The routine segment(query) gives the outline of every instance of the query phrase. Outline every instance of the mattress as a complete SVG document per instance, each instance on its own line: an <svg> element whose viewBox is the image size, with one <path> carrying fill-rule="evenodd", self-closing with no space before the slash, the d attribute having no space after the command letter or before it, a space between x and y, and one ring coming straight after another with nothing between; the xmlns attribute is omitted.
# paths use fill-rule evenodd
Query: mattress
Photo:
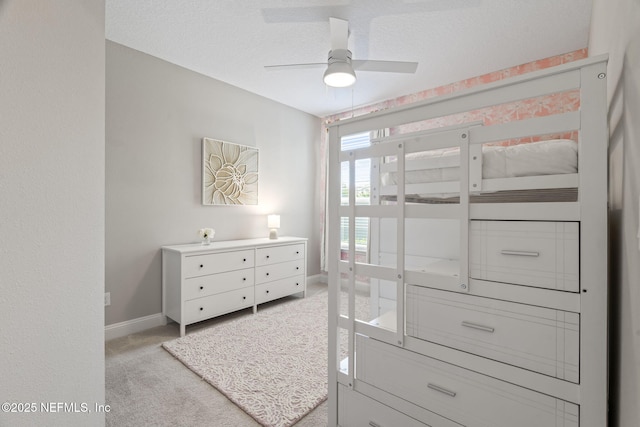
<svg viewBox="0 0 640 427"><path fill-rule="evenodd" d="M574 140L559 139L509 146L483 146L482 152L483 156L482 178L487 179L578 173L578 149L577 144ZM405 184L411 184L454 181L459 181L460 177L459 158L459 148L454 149L436 150L407 154L406 158L407 170L413 161L420 161L421 169L405 171ZM396 172L381 173L381 185L395 185L398 181Z"/></svg>

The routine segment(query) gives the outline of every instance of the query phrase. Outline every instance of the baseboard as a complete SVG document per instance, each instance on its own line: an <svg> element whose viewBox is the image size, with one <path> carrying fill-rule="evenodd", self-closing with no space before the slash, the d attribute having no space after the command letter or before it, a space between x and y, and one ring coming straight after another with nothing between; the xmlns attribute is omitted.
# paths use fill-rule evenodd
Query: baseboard
<svg viewBox="0 0 640 427"><path fill-rule="evenodd" d="M121 337L146 330L154 327L164 325L165 323L164 316L160 313L147 316L105 326L105 341Z"/></svg>
<svg viewBox="0 0 640 427"><path fill-rule="evenodd" d="M323 283L327 284L328 283L328 279L327 274L316 274L318 275L308 276L307 279L307 284Z"/></svg>

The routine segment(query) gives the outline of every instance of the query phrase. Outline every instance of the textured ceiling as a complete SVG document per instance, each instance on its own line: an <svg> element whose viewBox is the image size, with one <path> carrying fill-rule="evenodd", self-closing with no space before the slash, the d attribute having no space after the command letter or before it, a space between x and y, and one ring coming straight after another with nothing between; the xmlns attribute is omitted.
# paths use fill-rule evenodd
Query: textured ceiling
<svg viewBox="0 0 640 427"><path fill-rule="evenodd" d="M187 0L106 0L106 38L113 41L320 117L509 67L587 47L592 0ZM355 59L419 61L416 75L357 71L357 82L350 88L338 89L326 87L321 79L325 68L265 70L264 65L316 62L325 62L330 48L329 16L348 20L350 26L349 47Z"/></svg>

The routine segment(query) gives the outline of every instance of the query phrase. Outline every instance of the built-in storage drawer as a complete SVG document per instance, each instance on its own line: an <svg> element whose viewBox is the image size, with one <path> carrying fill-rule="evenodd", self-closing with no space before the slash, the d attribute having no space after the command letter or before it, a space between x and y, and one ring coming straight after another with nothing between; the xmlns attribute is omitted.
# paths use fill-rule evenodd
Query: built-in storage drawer
<svg viewBox="0 0 640 427"><path fill-rule="evenodd" d="M188 324L196 322L233 311L252 306L254 303L254 287L245 288L205 297L191 300L184 302L185 318L185 323Z"/></svg>
<svg viewBox="0 0 640 427"><path fill-rule="evenodd" d="M255 286L255 300L256 304L259 304L291 294L304 291L304 276L295 276L271 282L259 284Z"/></svg>
<svg viewBox="0 0 640 427"><path fill-rule="evenodd" d="M188 278L247 268L254 267L254 249L247 250L187 256L183 264L184 277Z"/></svg>
<svg viewBox="0 0 640 427"><path fill-rule="evenodd" d="M221 293L254 285L254 268L248 268L229 272L191 278L185 280L183 297L187 300Z"/></svg>
<svg viewBox="0 0 640 427"><path fill-rule="evenodd" d="M408 284L406 291L406 331L407 335L433 342L562 379L579 383L579 314L529 305L520 304L433 289Z"/></svg>
<svg viewBox="0 0 640 427"><path fill-rule="evenodd" d="M437 424L433 423L427 424L408 416L364 395L349 389L342 385L338 385L338 426L343 427L444 427L460 427L460 424L455 423L445 420Z"/></svg>
<svg viewBox="0 0 640 427"><path fill-rule="evenodd" d="M277 280L288 277L304 274L304 259L297 260L270 265L264 265L256 268L256 284Z"/></svg>
<svg viewBox="0 0 640 427"><path fill-rule="evenodd" d="M360 380L456 422L476 427L574 427L579 425L579 407L571 403L464 369L426 356L359 335L356 337L356 377Z"/></svg>
<svg viewBox="0 0 640 427"><path fill-rule="evenodd" d="M471 278L574 292L579 292L579 224L574 222L516 221L485 221L473 220L470 226L469 266Z"/></svg>
<svg viewBox="0 0 640 427"><path fill-rule="evenodd" d="M305 254L304 251L304 244L295 244L293 245L279 246L262 248L258 248L256 252L256 264L257 266L283 262L299 259L303 259Z"/></svg>

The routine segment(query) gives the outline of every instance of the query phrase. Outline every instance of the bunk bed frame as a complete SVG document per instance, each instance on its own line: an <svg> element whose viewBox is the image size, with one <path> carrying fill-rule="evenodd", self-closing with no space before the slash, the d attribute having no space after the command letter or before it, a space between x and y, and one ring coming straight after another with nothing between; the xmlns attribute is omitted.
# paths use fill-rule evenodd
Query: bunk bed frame
<svg viewBox="0 0 640 427"><path fill-rule="evenodd" d="M497 426L495 419L485 419L478 407L459 411L448 403L421 404L373 380L364 356L382 348L376 354L398 354L380 359L375 366L396 363L405 356L419 365L425 360L467 370L483 381L512 385L554 399L554 405L563 406L555 417L567 426L600 427L607 425L607 320L608 316L607 269L607 160L608 140L606 94L606 56L599 56L507 79L457 93L329 124L329 426L348 425L354 422L345 402L365 400L363 408L369 411L369 401L405 418L429 425ZM463 299L481 298L490 304L508 304L553 310L577 321L579 360L570 380L462 348L416 337L413 325L408 333L408 309L416 317L415 288ZM517 222L535 227L550 224L569 225L567 245L576 244L578 277L572 287L537 285L477 274L478 238L486 224ZM487 179L482 176L482 144L556 133L578 131L578 165L576 173ZM580 90L580 111L484 126L474 122L428 131L400 134L378 139L369 147L341 152L341 137L404 125L571 90ZM416 267L405 248L413 247L411 223L429 218L457 220L460 228L454 234L460 249L456 260ZM405 159L409 153L458 147L459 180L424 184L405 184L405 172L419 167L418 162ZM370 218L372 234L372 254L384 242L378 224L388 218L394 224L392 262L358 262L355 241L355 218ZM392 310L376 312L378 305L371 310L380 318L357 317L356 296L360 276L396 284ZM357 206L355 194L355 161L372 158L372 204ZM349 164L349 198L346 206L341 198L341 164ZM389 187L377 181L382 173L395 171L397 182ZM441 200L414 196L426 193L454 193L456 199ZM340 227L346 217L348 225L348 248L341 248ZM354 400L343 398L340 389L358 397ZM517 419L518 414L505 413L504 420ZM378 160L395 157L393 164ZM492 406L490 401L476 405ZM384 198L395 203L380 203Z"/></svg>

